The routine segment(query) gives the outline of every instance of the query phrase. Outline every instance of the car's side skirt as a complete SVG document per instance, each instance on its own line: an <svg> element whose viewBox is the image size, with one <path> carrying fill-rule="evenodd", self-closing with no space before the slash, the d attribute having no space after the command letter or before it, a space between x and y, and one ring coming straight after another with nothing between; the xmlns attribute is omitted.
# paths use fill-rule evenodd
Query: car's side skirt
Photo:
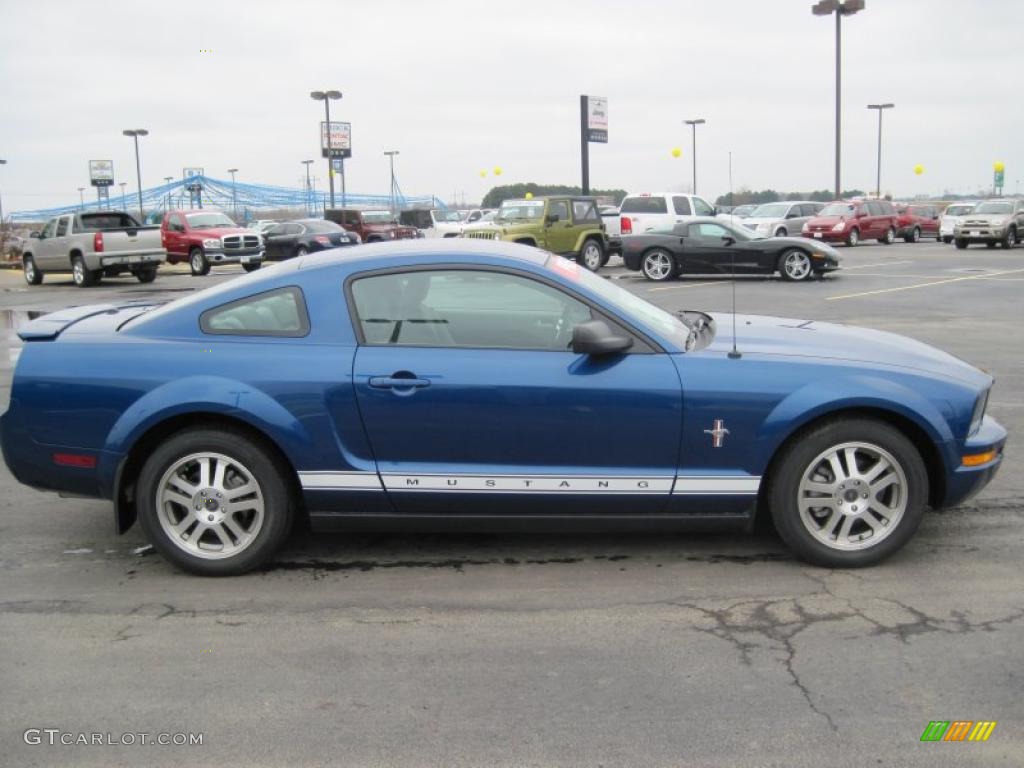
<svg viewBox="0 0 1024 768"><path fill-rule="evenodd" d="M316 531L370 530L480 532L493 533L510 532L647 531L726 531L749 530L753 520L753 506L743 513L695 515L668 514L532 515L527 514L485 515L452 514L382 515L311 511L309 515L310 527Z"/></svg>

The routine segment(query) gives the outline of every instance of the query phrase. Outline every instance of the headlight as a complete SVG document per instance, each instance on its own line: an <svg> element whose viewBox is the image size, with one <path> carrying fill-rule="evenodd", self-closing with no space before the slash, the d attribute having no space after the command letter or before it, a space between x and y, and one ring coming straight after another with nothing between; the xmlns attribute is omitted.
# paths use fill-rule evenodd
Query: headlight
<svg viewBox="0 0 1024 768"><path fill-rule="evenodd" d="M840 221L832 227L832 232L842 232L845 227L845 222Z"/></svg>
<svg viewBox="0 0 1024 768"><path fill-rule="evenodd" d="M390 230L389 233L389 238L393 239L396 237L396 233L395 230Z"/></svg>
<svg viewBox="0 0 1024 768"><path fill-rule="evenodd" d="M211 250L220 250L222 247L222 242L218 239L204 239L202 242L204 249Z"/></svg>
<svg viewBox="0 0 1024 768"><path fill-rule="evenodd" d="M770 232L772 224L768 223L762 223L757 226L757 231L762 232Z"/></svg>
<svg viewBox="0 0 1024 768"><path fill-rule="evenodd" d="M980 428L985 415L990 389L988 389L980 394L976 402L969 430L969 436L975 434Z"/></svg>

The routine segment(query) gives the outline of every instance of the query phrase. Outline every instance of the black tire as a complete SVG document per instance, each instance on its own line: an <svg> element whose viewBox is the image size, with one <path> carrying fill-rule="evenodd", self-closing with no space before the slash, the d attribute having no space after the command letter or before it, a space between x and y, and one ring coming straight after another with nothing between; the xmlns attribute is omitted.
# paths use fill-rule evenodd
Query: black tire
<svg viewBox="0 0 1024 768"><path fill-rule="evenodd" d="M595 272L599 271L605 260L605 250L603 244L597 238L588 238L582 245L577 261L590 271Z"/></svg>
<svg viewBox="0 0 1024 768"><path fill-rule="evenodd" d="M204 276L210 273L211 264L205 255L202 248L195 246L189 252L189 263L192 276Z"/></svg>
<svg viewBox="0 0 1024 768"><path fill-rule="evenodd" d="M940 239L946 244L951 244L953 241L953 237L951 236L944 236Z"/></svg>
<svg viewBox="0 0 1024 768"><path fill-rule="evenodd" d="M773 464L767 494L772 519L780 536L798 557L816 565L833 568L861 567L876 563L891 555L907 543L920 524L928 499L928 478L925 464L913 443L901 432L889 424L871 419L854 418L823 422L789 442ZM891 528L883 525L871 534L880 536L876 544L852 542L858 549L842 549L825 543L818 537L832 538L823 531L830 530L842 536L842 523L823 524L816 535L804 521L799 505L801 481L817 466L825 466L821 457L833 450L850 444L859 444L888 454L897 482L873 493L903 501L903 511ZM854 476L840 485L837 478L833 478L836 496L840 501L832 501L832 519L845 520L841 511L845 498L848 513L867 497L859 489L861 468L849 473ZM867 527L863 507L858 516L856 512L847 516L853 518L847 537L864 532ZM809 510L807 514L812 523L819 522ZM890 473L887 469L880 477L885 479ZM870 485L861 489L870 494ZM833 498L825 495L822 501Z"/></svg>
<svg viewBox="0 0 1024 768"><path fill-rule="evenodd" d="M89 270L81 256L77 255L71 258L73 280L76 286L81 287L91 287L100 283L102 279L102 270Z"/></svg>
<svg viewBox="0 0 1024 768"><path fill-rule="evenodd" d="M656 282L665 282L674 278L679 273L679 267L673 255L668 251L662 248L656 248L644 253L641 262L641 271L647 279Z"/></svg>
<svg viewBox="0 0 1024 768"><path fill-rule="evenodd" d="M855 247L859 243L860 239L860 234L858 228L853 228L847 236L846 241L846 245L850 247Z"/></svg>
<svg viewBox="0 0 1024 768"><path fill-rule="evenodd" d="M158 267L145 267L135 272L135 276L139 282L145 284L154 282L157 276Z"/></svg>
<svg viewBox="0 0 1024 768"><path fill-rule="evenodd" d="M985 243L986 247L990 249L994 249L996 245L996 242L991 242L991 241Z"/></svg>
<svg viewBox="0 0 1024 768"><path fill-rule="evenodd" d="M782 279L789 282L796 282L807 281L813 278L814 274L813 263L809 254L801 248L788 248L780 255L777 267Z"/></svg>
<svg viewBox="0 0 1024 768"><path fill-rule="evenodd" d="M878 243L885 245L890 245L894 243L896 239L896 233L894 228L890 227L886 232L886 233L883 237L878 239Z"/></svg>
<svg viewBox="0 0 1024 768"><path fill-rule="evenodd" d="M917 243L920 241L921 233L919 228L916 227L911 230L911 233L904 238L907 243Z"/></svg>
<svg viewBox="0 0 1024 768"><path fill-rule="evenodd" d="M1016 231L1014 227L1009 227L1001 242L1003 249L1011 249L1017 242Z"/></svg>
<svg viewBox="0 0 1024 768"><path fill-rule="evenodd" d="M177 433L159 445L146 460L138 479L138 519L148 539L165 558L183 570L199 575L226 576L244 573L265 563L279 550L289 534L294 516L294 505L287 482L277 467L279 460L262 443L255 441L245 432L229 428L216 429L190 428ZM192 553L174 541L161 522L157 496L161 479L176 464L187 457L207 452L224 455L248 468L263 498L263 514L262 523L250 542L236 554L218 559L209 559ZM183 505L191 508L192 500Z"/></svg>
<svg viewBox="0 0 1024 768"><path fill-rule="evenodd" d="M307 255L309 251L305 246L300 245L295 249L294 253L294 257L298 258Z"/></svg>
<svg viewBox="0 0 1024 768"><path fill-rule="evenodd" d="M25 255L23 259L23 274L26 281L29 285L40 285L43 281L44 277L42 272L38 270L35 264L34 259L31 255Z"/></svg>
<svg viewBox="0 0 1024 768"><path fill-rule="evenodd" d="M244 270L247 272L252 272L260 269L262 265L262 261L252 262L242 264Z"/></svg>
<svg viewBox="0 0 1024 768"><path fill-rule="evenodd" d="M969 246L967 240L959 238L955 240L955 247L958 249L965 249Z"/></svg>

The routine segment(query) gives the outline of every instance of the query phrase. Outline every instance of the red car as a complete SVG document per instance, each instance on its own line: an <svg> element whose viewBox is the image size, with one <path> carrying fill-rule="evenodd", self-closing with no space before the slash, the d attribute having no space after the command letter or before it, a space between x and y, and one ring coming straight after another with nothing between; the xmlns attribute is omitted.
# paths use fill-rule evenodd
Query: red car
<svg viewBox="0 0 1024 768"><path fill-rule="evenodd" d="M868 201L838 201L830 203L815 217L807 221L802 228L802 236L829 242L844 242L851 247L863 240L875 240L884 244L892 244L896 238L898 217L891 203L885 200L870 200Z"/></svg>
<svg viewBox="0 0 1024 768"><path fill-rule="evenodd" d="M894 207L898 214L897 235L909 243L918 242L922 236L933 237L938 241L939 235L939 212L936 206L928 205L906 204L897 203Z"/></svg>
<svg viewBox="0 0 1024 768"><path fill-rule="evenodd" d="M161 226L162 243L167 252L167 261L172 264L188 261L193 276L207 275L213 264L241 264L246 271L258 270L263 260L264 244L261 235L256 231L238 226L222 212L206 210L168 211L164 216Z"/></svg>

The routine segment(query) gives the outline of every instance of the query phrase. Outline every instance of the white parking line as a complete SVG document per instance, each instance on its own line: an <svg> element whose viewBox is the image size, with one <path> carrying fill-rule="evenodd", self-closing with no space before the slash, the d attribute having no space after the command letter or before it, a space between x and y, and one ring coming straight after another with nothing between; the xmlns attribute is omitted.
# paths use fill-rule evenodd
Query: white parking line
<svg viewBox="0 0 1024 768"><path fill-rule="evenodd" d="M847 271L879 266L888 266L914 263L910 260L900 260L896 261L892 261L882 262L846 267L841 268L843 272Z"/></svg>
<svg viewBox="0 0 1024 768"><path fill-rule="evenodd" d="M849 294L826 297L825 301L830 301L888 293L902 291L966 281L992 278L997 276L1024 272L1024 268L990 273L986 275L972 275L904 286L888 288Z"/></svg>
<svg viewBox="0 0 1024 768"><path fill-rule="evenodd" d="M674 285L651 288L648 292L652 292L677 289L686 289L703 287L711 285L727 284L731 281L725 280L717 280L711 281L681 285Z"/></svg>

